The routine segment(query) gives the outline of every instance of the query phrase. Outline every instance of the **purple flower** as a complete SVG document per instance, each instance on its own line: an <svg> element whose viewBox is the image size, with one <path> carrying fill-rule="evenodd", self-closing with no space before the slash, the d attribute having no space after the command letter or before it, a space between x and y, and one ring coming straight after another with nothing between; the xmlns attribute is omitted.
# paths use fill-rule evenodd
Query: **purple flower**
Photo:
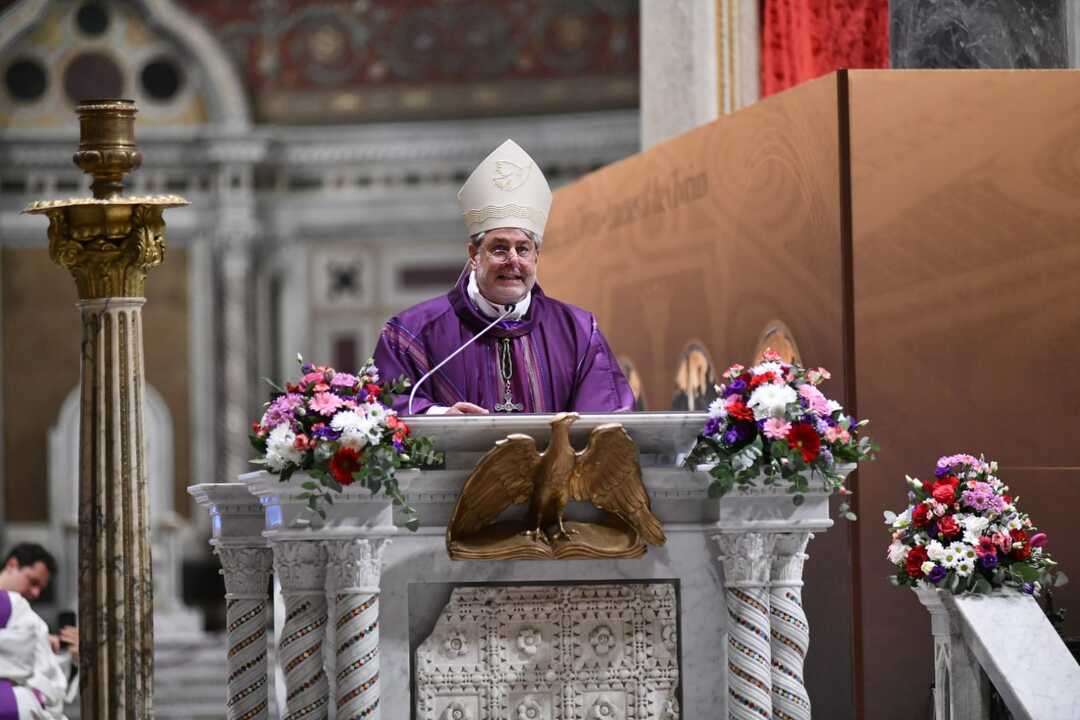
<svg viewBox="0 0 1080 720"><path fill-rule="evenodd" d="M726 445L735 445L739 439L739 433L735 426L725 431L722 437L722 442Z"/></svg>
<svg viewBox="0 0 1080 720"><path fill-rule="evenodd" d="M949 467L938 466L935 470L935 476L940 479L949 473Z"/></svg>
<svg viewBox="0 0 1080 720"><path fill-rule="evenodd" d="M994 568L998 563L998 559L996 553L988 553L980 556L980 563L983 568L989 570Z"/></svg>
<svg viewBox="0 0 1080 720"><path fill-rule="evenodd" d="M314 363L306 362L301 365L301 373L305 375L315 371L315 367L313 364Z"/></svg>
<svg viewBox="0 0 1080 720"><path fill-rule="evenodd" d="M822 435L828 430L829 426L823 419L817 418L814 422L815 428L818 433Z"/></svg>
<svg viewBox="0 0 1080 720"><path fill-rule="evenodd" d="M723 393L724 398L728 397L732 395L741 394L747 389L747 385L746 381L737 378L726 387Z"/></svg>
<svg viewBox="0 0 1080 720"><path fill-rule="evenodd" d="M835 462L834 458L832 454L828 449L822 448L819 453L818 459L827 467L831 467Z"/></svg>
<svg viewBox="0 0 1080 720"><path fill-rule="evenodd" d="M935 564L933 568L927 577L932 583L937 584L947 575L946 569L940 565Z"/></svg>
<svg viewBox="0 0 1080 720"><path fill-rule="evenodd" d="M1034 584L1030 582L1025 582L1022 586L1022 591L1027 594L1034 594Z"/></svg>
<svg viewBox="0 0 1080 720"><path fill-rule="evenodd" d="M718 431L722 422L720 418L709 418L704 426L703 433L706 437L710 437L716 434Z"/></svg>
<svg viewBox="0 0 1080 720"><path fill-rule="evenodd" d="M340 438L341 433L327 425L323 425L320 427L315 428L312 432L313 436L322 440L336 440Z"/></svg>
<svg viewBox="0 0 1080 720"><path fill-rule="evenodd" d="M393 438L392 443L395 450L399 453L405 453L405 446L403 440L396 437Z"/></svg>

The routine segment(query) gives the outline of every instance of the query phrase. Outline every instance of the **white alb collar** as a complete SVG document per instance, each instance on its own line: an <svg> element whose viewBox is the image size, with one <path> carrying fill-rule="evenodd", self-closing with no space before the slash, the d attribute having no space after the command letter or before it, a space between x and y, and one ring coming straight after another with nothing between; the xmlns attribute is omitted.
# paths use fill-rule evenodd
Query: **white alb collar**
<svg viewBox="0 0 1080 720"><path fill-rule="evenodd" d="M505 312L505 307L494 304L487 300L482 294L479 289L474 269L470 274L467 288L468 296L477 307L483 315L492 319L497 318ZM528 311L531 301L531 291L522 299L517 302L513 311L508 314L503 320L520 320Z"/></svg>

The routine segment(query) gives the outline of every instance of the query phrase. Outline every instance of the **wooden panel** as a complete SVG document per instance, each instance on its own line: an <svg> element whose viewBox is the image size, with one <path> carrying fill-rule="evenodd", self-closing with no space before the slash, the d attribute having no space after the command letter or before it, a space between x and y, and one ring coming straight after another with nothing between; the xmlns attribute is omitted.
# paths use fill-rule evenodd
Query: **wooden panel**
<svg viewBox="0 0 1080 720"><path fill-rule="evenodd" d="M74 281L69 274L51 262L45 249L7 249L2 250L3 364L5 520L9 522L48 522L47 439L49 428L55 423L67 393L79 383L80 322ZM163 395L172 415L174 434L175 480L174 505L179 514L187 515L190 502L185 488L191 481L189 474L190 459L187 286L185 253L182 249L170 248L164 265L150 272L143 315L146 379Z"/></svg>
<svg viewBox="0 0 1080 720"><path fill-rule="evenodd" d="M928 692L931 667L928 617L916 600L886 585L885 533L876 522L885 508L900 509L904 502L903 473L929 474L938 455L956 452L983 452L1008 466L1074 468L1053 472L1032 470L1004 476L1014 486L1024 485L1022 504L1042 526L1062 528L1054 550L1068 554L1066 514L1080 495L1076 468L1080 467L1080 376L1071 368L1080 346L1076 278L1080 273L1080 88L1078 72L934 71L880 72L862 71L850 73L855 343L858 403L883 448L878 461L860 471L860 516L862 625L867 709L882 719L911 717L895 699ZM1063 605L1080 605L1080 592L1073 587L1061 595ZM1068 630L1080 635L1080 615L1071 615Z"/></svg>
<svg viewBox="0 0 1080 720"><path fill-rule="evenodd" d="M776 319L788 326L806 363L828 366L836 375L827 390L843 402L841 219L837 111L837 76L827 77L774 97L590 175L556 193L540 265L540 280L547 293L594 311L616 354L630 357L641 374L649 409L670 408L678 359L687 342L698 340L706 347L719 371L732 362L749 362L762 332ZM810 544L805 598L812 634L806 677L817 716L851 718L851 581L848 554L850 527L835 527Z"/></svg>

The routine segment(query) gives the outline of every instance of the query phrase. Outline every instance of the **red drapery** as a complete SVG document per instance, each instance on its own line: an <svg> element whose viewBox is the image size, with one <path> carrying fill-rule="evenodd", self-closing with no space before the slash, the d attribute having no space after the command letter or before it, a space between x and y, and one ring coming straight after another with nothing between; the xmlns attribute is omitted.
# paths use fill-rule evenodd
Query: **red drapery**
<svg viewBox="0 0 1080 720"><path fill-rule="evenodd" d="M763 97L840 68L884 68L889 66L888 13L888 0L762 0L761 89Z"/></svg>

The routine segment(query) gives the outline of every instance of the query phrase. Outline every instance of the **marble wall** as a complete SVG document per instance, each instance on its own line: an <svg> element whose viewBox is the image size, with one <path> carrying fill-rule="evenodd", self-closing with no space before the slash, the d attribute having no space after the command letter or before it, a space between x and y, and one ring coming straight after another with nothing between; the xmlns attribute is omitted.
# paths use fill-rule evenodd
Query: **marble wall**
<svg viewBox="0 0 1080 720"><path fill-rule="evenodd" d="M890 0L890 20L891 63L893 68L1069 68L1068 35L1066 17L1067 1L1061 0Z"/></svg>

